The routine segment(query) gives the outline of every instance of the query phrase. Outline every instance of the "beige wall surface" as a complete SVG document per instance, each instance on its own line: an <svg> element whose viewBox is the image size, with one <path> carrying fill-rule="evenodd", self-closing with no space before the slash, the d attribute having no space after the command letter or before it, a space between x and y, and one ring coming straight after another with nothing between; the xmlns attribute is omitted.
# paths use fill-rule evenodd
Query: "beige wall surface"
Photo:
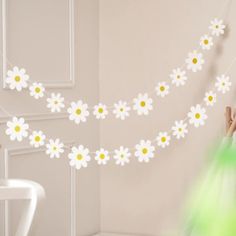
<svg viewBox="0 0 236 236"><path fill-rule="evenodd" d="M217 74L222 74L236 55L235 37L236 38L234 10L236 6L234 1L208 0L75 0L75 87L48 90L62 92L67 101L82 99L91 104L95 104L99 101L111 105L120 99L131 101L140 92L152 93L157 82L169 79L171 70L182 65L188 52L197 48L200 36L208 32L209 21L216 16L223 15L228 26L227 34L216 41L211 51L204 54L206 62L203 70L197 74L190 73L186 86L172 90L170 95L164 99L159 99L154 95L154 109L149 116L141 117L132 112L130 118L123 122L116 120L112 114L106 120L98 122L91 118L84 124L78 127L64 119L53 117L49 120L37 120L48 111L45 107L45 102L35 101L29 97L28 92L18 93L1 88L0 99L2 105L14 114L36 114L36 122L30 121L31 128L44 130L50 138L63 137L63 140L81 142L94 150L100 146L112 150L122 145L132 147L142 139L153 139L158 131L169 130L175 120L183 119L191 106L201 102L205 92L211 87ZM76 222L77 236L91 235L99 231L158 236L178 228L183 204L191 186L204 167L207 154L213 147L223 132L223 113L225 104L235 104L235 65L230 73L233 83L231 93L219 97L217 105L208 111L209 118L204 128L195 129L191 127L186 139L177 142L173 140L170 147L164 150L158 149L153 160L147 164L139 164L133 155L130 164L124 167L118 167L112 160L107 166L99 167L93 160L88 168L77 173L76 179L77 194L75 207L77 215ZM58 84L69 81L68 0L20 0L8 0L7 21L7 58L15 65L26 68L32 77L36 80L48 83ZM58 161L50 160L43 152L12 156L9 163L9 177L32 179L42 184L46 188L47 198L42 205L35 221L32 236L69 236L71 223L70 218L70 170L66 155ZM12 143L4 134L1 140L1 148L0 177L4 175L4 149L27 147L28 143ZM15 228L21 208L16 202L11 208L10 216L11 234ZM1 125L0 130L3 134L6 126ZM4 228L1 223L0 236ZM3 213L1 204L0 219Z"/></svg>
<svg viewBox="0 0 236 236"><path fill-rule="evenodd" d="M122 145L132 147L142 138L147 139L154 138L158 131L169 130L175 120L184 118L190 107L202 101L205 91L211 87L217 74L223 73L236 55L235 41L236 37L236 17L235 13L236 5L234 1L230 1L214 0L116 0L100 0L99 23L99 72L100 100L108 105L120 99L130 101L140 92L152 92L158 81L169 80L170 71L183 64L188 52L198 47L199 40L202 35L207 33L210 20L222 13L228 26L227 33L224 37L216 41L211 51L204 53L206 63L203 70L196 74L188 73L189 79L186 86L172 90L169 96L164 99L157 98L154 93L154 109L148 117L138 117L133 111L130 118L123 122L111 117L101 123L101 145L109 149L114 149ZM209 118L205 127L197 129L191 127L186 139L178 142L173 140L170 147L164 150L158 149L154 158L149 164L139 164L133 155L130 164L122 168L115 166L114 162L110 162L109 165L101 168L101 229L105 232L115 232L136 233L142 235L160 235L176 229L181 219L181 209L188 191L203 168L207 153L215 144L217 137L221 137L223 129L223 113L225 104L235 104L235 65L231 72L233 88L229 94L219 97L217 105L208 111Z"/></svg>

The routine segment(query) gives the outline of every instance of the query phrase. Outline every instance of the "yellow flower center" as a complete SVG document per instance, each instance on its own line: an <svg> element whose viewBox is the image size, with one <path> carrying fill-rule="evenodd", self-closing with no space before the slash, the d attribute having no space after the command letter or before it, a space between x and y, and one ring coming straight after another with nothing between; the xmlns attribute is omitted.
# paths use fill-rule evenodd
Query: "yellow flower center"
<svg viewBox="0 0 236 236"><path fill-rule="evenodd" d="M181 132L182 130L182 128L179 128L178 131Z"/></svg>
<svg viewBox="0 0 236 236"><path fill-rule="evenodd" d="M20 82L21 78L20 76L15 76L15 80L16 82Z"/></svg>
<svg viewBox="0 0 236 236"><path fill-rule="evenodd" d="M18 124L16 127L15 125L15 132L20 132L21 128Z"/></svg>
<svg viewBox="0 0 236 236"><path fill-rule="evenodd" d="M177 75L177 79L180 79L180 75Z"/></svg>
<svg viewBox="0 0 236 236"><path fill-rule="evenodd" d="M208 99L210 101L214 100L213 99L213 96L209 96Z"/></svg>
<svg viewBox="0 0 236 236"><path fill-rule="evenodd" d="M222 86L225 86L225 83L223 81Z"/></svg>
<svg viewBox="0 0 236 236"><path fill-rule="evenodd" d="M123 158L124 158L124 154L121 154L120 157Z"/></svg>
<svg viewBox="0 0 236 236"><path fill-rule="evenodd" d="M219 27L219 25L215 25L215 28L218 29Z"/></svg>
<svg viewBox="0 0 236 236"><path fill-rule="evenodd" d="M197 64L198 60L197 58L193 58L192 62L194 63L192 64Z"/></svg>
<svg viewBox="0 0 236 236"><path fill-rule="evenodd" d="M36 142L39 142L41 140L40 136L36 136L35 139Z"/></svg>
<svg viewBox="0 0 236 236"><path fill-rule="evenodd" d="M145 101L141 101L140 104L141 107L145 107L146 104Z"/></svg>
<svg viewBox="0 0 236 236"><path fill-rule="evenodd" d="M163 87L162 85L160 88L160 92L161 90L163 92L165 89L164 85Z"/></svg>
<svg viewBox="0 0 236 236"><path fill-rule="evenodd" d="M195 116L196 119L198 119L202 116L198 113L196 113Z"/></svg>
<svg viewBox="0 0 236 236"><path fill-rule="evenodd" d="M125 110L122 108L120 108L120 111L123 112Z"/></svg>
<svg viewBox="0 0 236 236"><path fill-rule="evenodd" d="M100 156L100 159L104 159L105 158L105 154L101 153L103 154L100 154L99 158Z"/></svg>
<svg viewBox="0 0 236 236"><path fill-rule="evenodd" d="M76 112L77 115L80 115L82 111L80 110L82 109L77 109Z"/></svg>
<svg viewBox="0 0 236 236"><path fill-rule="evenodd" d="M83 159L83 155L82 154L78 154L76 157L77 160L80 161Z"/></svg>
<svg viewBox="0 0 236 236"><path fill-rule="evenodd" d="M54 101L54 104L57 105L58 103L58 101Z"/></svg>
<svg viewBox="0 0 236 236"><path fill-rule="evenodd" d="M104 109L103 111L103 108L99 108L98 111L99 113L103 113Z"/></svg>
<svg viewBox="0 0 236 236"><path fill-rule="evenodd" d="M206 44L207 46L209 42L206 38L204 41L205 46Z"/></svg>
<svg viewBox="0 0 236 236"><path fill-rule="evenodd" d="M161 142L164 142L162 143L166 142L166 137L162 137L161 140Z"/></svg>
<svg viewBox="0 0 236 236"><path fill-rule="evenodd" d="M142 151L143 154L147 154L148 153L148 149L147 148L143 148Z"/></svg>
<svg viewBox="0 0 236 236"><path fill-rule="evenodd" d="M54 145L53 150L56 151L57 149L56 145L55 147Z"/></svg>
<svg viewBox="0 0 236 236"><path fill-rule="evenodd" d="M35 90L36 93L40 93L41 89L38 87L36 87Z"/></svg>

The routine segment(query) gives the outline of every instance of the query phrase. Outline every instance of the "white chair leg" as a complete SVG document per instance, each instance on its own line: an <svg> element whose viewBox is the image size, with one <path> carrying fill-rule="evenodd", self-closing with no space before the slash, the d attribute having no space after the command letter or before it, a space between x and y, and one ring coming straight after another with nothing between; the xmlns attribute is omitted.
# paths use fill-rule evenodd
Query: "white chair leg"
<svg viewBox="0 0 236 236"><path fill-rule="evenodd" d="M15 236L27 236L29 233L35 213L37 206L37 195L36 193L32 193L32 198L27 204L26 208L25 208L20 220L17 230L17 231Z"/></svg>

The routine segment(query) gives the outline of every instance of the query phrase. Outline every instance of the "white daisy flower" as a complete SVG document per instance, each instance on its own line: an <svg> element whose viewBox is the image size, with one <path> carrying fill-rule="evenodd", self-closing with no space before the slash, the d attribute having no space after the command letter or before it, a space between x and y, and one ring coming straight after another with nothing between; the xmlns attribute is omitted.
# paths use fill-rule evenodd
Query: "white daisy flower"
<svg viewBox="0 0 236 236"><path fill-rule="evenodd" d="M55 94L53 93L52 93L50 98L47 98L47 108L51 109L51 112L61 112L61 108L62 109L65 107L64 102L64 97L62 97L60 93Z"/></svg>
<svg viewBox="0 0 236 236"><path fill-rule="evenodd" d="M188 114L189 119L189 123L194 125L196 128L205 124L205 120L209 117L207 117L205 108L201 107L201 104L200 106L199 104L194 107L195 106L192 106L189 113Z"/></svg>
<svg viewBox="0 0 236 236"><path fill-rule="evenodd" d="M149 162L150 159L154 157L154 154L155 148L152 144L151 141L147 140L148 141L142 140L141 139L140 143L135 146L136 150L135 155L138 159L139 162Z"/></svg>
<svg viewBox="0 0 236 236"><path fill-rule="evenodd" d="M229 77L223 74L223 75L220 76L216 78L217 82L216 81L215 85L218 91L223 93L224 94L228 91L229 91L232 84Z"/></svg>
<svg viewBox="0 0 236 236"><path fill-rule="evenodd" d="M185 85L187 79L186 72L187 71L182 70L179 68L175 69L174 69L172 73L171 75L170 73L170 77L172 80L172 84L174 84L178 87L179 86Z"/></svg>
<svg viewBox="0 0 236 236"><path fill-rule="evenodd" d="M177 139L183 138L186 136L184 135L188 133L187 126L187 124L183 122L185 121L181 120L179 121L175 121L175 125L172 128L173 133L172 133L174 137L175 135Z"/></svg>
<svg viewBox="0 0 236 236"><path fill-rule="evenodd" d="M44 95L45 88L43 87L42 83L34 83L29 87L30 93L30 95L34 97L36 99L42 98Z"/></svg>
<svg viewBox="0 0 236 236"><path fill-rule="evenodd" d="M122 145L120 148L114 151L115 152L114 159L116 160L116 164L119 165L124 166L125 164L130 162L130 159L129 159L131 155L131 153L130 153L128 148L124 148Z"/></svg>
<svg viewBox="0 0 236 236"><path fill-rule="evenodd" d="M201 37L200 40L200 45L203 50L210 50L210 49L213 45L213 38L207 35L205 35Z"/></svg>
<svg viewBox="0 0 236 236"><path fill-rule="evenodd" d="M20 141L24 140L22 139L28 136L28 132L27 130L29 129L29 125L25 123L25 122L24 118L20 118L18 119L17 117L13 117L12 120L7 122L7 126L8 128L6 130L6 134L10 136L10 140L14 141L15 140Z"/></svg>
<svg viewBox="0 0 236 236"><path fill-rule="evenodd" d="M133 109L136 110L138 115L148 115L150 110L154 109L153 108L152 104L153 102L153 100L147 96L149 95L145 93L146 94L139 94L137 98L133 99L134 105L133 104Z"/></svg>
<svg viewBox="0 0 236 236"><path fill-rule="evenodd" d="M213 106L216 102L216 95L217 97L216 93L212 92L214 91L208 91L210 92L206 92L205 95L204 100L207 106Z"/></svg>
<svg viewBox="0 0 236 236"><path fill-rule="evenodd" d="M218 20L216 17L215 19L211 21L211 26L210 24L209 28L211 31L212 35L214 35L219 36L224 34L226 26L223 24L223 20Z"/></svg>
<svg viewBox="0 0 236 236"><path fill-rule="evenodd" d="M116 118L123 120L125 120L129 115L130 108L127 103L128 102L118 101L119 102L114 104L114 108L113 113L114 113Z"/></svg>
<svg viewBox="0 0 236 236"><path fill-rule="evenodd" d="M199 54L195 49L194 51L188 54L188 58L186 59L187 69L192 70L194 72L200 71L202 69L202 65L203 65L205 61L204 62L203 56L200 52Z"/></svg>
<svg viewBox="0 0 236 236"><path fill-rule="evenodd" d="M86 148L82 145L77 146L79 147L73 147L71 148L71 152L68 156L70 160L70 166L75 166L75 168L79 170L82 167L86 168L88 164L88 163L91 159L91 157L89 155L89 149Z"/></svg>
<svg viewBox="0 0 236 236"><path fill-rule="evenodd" d="M156 89L157 96L164 97L169 94L169 88L170 88L168 84L165 82L162 82L158 83L158 84L155 89Z"/></svg>
<svg viewBox="0 0 236 236"><path fill-rule="evenodd" d="M23 88L27 88L28 85L27 82L29 80L29 76L26 73L25 69L20 69L17 67L13 67L13 70L8 70L7 73L7 77L5 81L9 86L11 90L16 89L17 91L21 91Z"/></svg>
<svg viewBox="0 0 236 236"><path fill-rule="evenodd" d="M71 107L68 108L67 111L69 114L69 119L73 121L77 124L79 124L81 122L86 122L88 115L89 117L88 105L84 103L80 100L79 101L71 103Z"/></svg>
<svg viewBox="0 0 236 236"><path fill-rule="evenodd" d="M103 165L107 164L107 163L110 159L110 157L108 151L103 149L102 147L100 150L96 151L96 154L95 159L99 165Z"/></svg>
<svg viewBox="0 0 236 236"><path fill-rule="evenodd" d="M30 142L31 145L37 148L44 145L44 142L46 137L43 133L42 131L33 131L31 135L29 136Z"/></svg>
<svg viewBox="0 0 236 236"><path fill-rule="evenodd" d="M58 139L54 140L50 139L48 143L46 145L47 151L46 149L46 154L50 156L50 158L60 158L60 156L64 151L64 144L60 142L60 140Z"/></svg>
<svg viewBox="0 0 236 236"><path fill-rule="evenodd" d="M99 103L98 105L94 106L94 109L93 114L95 115L96 119L105 119L108 114L108 111L106 105Z"/></svg>
<svg viewBox="0 0 236 236"><path fill-rule="evenodd" d="M159 132L158 136L156 137L157 143L157 145L163 148L166 148L164 147L169 146L170 142L170 138L171 139L167 132Z"/></svg>

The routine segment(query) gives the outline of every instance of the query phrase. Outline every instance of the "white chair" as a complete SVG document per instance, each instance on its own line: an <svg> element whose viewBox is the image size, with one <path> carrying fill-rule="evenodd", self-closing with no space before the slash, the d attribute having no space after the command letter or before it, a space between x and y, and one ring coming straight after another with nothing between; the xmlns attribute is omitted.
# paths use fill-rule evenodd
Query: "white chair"
<svg viewBox="0 0 236 236"><path fill-rule="evenodd" d="M25 208L20 220L15 236L27 236L29 233L32 222L34 217L38 202L45 197L45 192L42 186L37 183L31 181L25 180L12 179L8 179L6 180L0 180L0 200L19 200L23 199L28 200L27 203L26 208Z"/></svg>

